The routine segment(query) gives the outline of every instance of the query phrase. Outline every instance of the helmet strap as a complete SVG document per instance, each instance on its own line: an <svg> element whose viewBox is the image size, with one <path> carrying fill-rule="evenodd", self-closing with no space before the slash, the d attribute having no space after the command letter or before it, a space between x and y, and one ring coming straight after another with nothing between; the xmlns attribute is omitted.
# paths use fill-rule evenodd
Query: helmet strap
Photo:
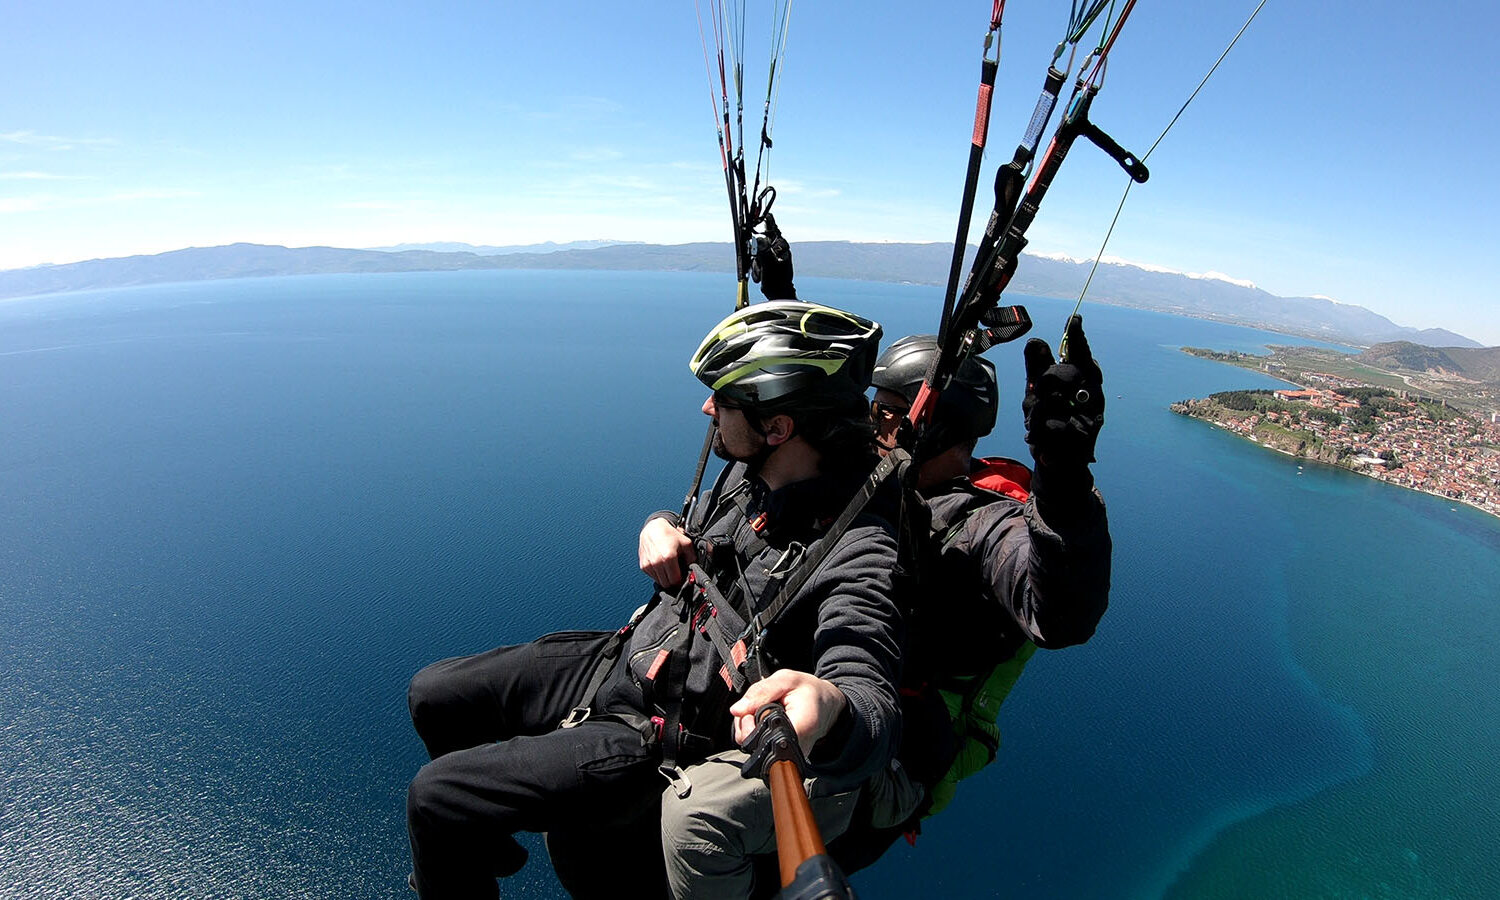
<svg viewBox="0 0 1500 900"><path fill-rule="evenodd" d="M751 407L745 407L741 410L748 426L758 435L763 438L767 437L763 420L758 411Z"/></svg>
<svg viewBox="0 0 1500 900"><path fill-rule="evenodd" d="M758 410L748 407L743 410L745 420L750 429L762 439L762 445L754 455L744 460L749 474L758 474L772 454L776 451L779 445L773 445L769 440L764 420Z"/></svg>

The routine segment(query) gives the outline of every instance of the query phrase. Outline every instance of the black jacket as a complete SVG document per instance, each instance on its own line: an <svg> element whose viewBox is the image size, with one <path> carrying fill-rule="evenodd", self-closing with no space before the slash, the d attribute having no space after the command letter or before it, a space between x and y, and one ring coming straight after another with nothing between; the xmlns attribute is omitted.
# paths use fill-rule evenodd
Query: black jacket
<svg viewBox="0 0 1500 900"><path fill-rule="evenodd" d="M980 676L1013 657L1028 641L1048 650L1083 643L1092 636L1108 605L1112 546L1103 500L1090 484L1071 484L1062 504L1034 492L1025 501L976 487L967 477L937 485L923 492L930 523L929 537L918 561L915 585L901 600L908 624L908 642L902 681L907 739L899 755L918 779L931 780L946 771L956 747L946 706L935 691L955 677ZM1024 474L1024 467L1008 460L1001 462Z"/></svg>
<svg viewBox="0 0 1500 900"><path fill-rule="evenodd" d="M1009 659L1028 639L1045 650L1080 644L1090 639L1108 604L1112 547L1104 505L1097 492L1089 491L1080 502L1044 518L1035 494L1024 502L975 487L967 477L937 485L923 493L931 519L931 537L920 578L919 596L911 602L923 612L923 629L912 632L913 651L933 651L916 643L936 645L937 659L923 660L910 675L921 678L923 668L948 669L962 665L979 666Z"/></svg>

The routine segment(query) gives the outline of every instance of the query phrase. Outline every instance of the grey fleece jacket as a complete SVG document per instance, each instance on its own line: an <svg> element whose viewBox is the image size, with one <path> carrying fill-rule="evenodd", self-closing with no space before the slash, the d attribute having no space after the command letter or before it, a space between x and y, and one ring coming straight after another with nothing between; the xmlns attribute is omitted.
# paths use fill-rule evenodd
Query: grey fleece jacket
<svg viewBox="0 0 1500 900"><path fill-rule="evenodd" d="M814 773L836 784L856 784L886 764L899 742L900 713L896 686L903 633L892 584L898 549L891 524L868 513L855 520L782 617L766 632L766 675L780 667L808 671L838 686L850 702L833 731L818 743L810 760ZM821 529L840 513L862 478L819 477L771 491L755 477L746 480L743 465L735 464L714 491L704 494L686 530L691 537L720 541L719 565L709 567L718 590L745 616L766 606L776 594L777 579L821 534ZM663 589L653 606L637 624L599 697L604 710L628 710L647 717L660 713L662 671L674 661L652 670L664 648L675 647L692 662L684 687L698 713L683 720L691 729L710 738L706 753L733 747L728 706L736 697L721 678L700 595ZM753 660L743 669L753 677L757 671ZM751 523L765 515L758 533ZM677 520L671 512L654 516Z"/></svg>

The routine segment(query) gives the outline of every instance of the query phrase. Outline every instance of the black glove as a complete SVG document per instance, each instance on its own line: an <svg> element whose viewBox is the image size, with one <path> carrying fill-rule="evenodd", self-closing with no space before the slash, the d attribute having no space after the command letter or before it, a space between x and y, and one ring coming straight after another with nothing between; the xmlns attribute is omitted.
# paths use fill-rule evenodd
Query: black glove
<svg viewBox="0 0 1500 900"><path fill-rule="evenodd" d="M1081 316L1073 315L1068 321L1062 346L1063 362L1055 362L1051 349L1045 341L1033 337L1024 347L1027 387L1022 406L1026 428L1026 440L1038 464L1054 470L1084 467L1095 460L1094 452L1097 436L1102 426L1105 400L1102 388L1102 372L1093 358L1083 330Z"/></svg>
<svg viewBox="0 0 1500 900"><path fill-rule="evenodd" d="M771 214L767 213L764 218L765 236L755 236L758 248L751 262L751 277L758 283L763 294L769 300L796 300L797 296L793 282L793 266L790 248Z"/></svg>

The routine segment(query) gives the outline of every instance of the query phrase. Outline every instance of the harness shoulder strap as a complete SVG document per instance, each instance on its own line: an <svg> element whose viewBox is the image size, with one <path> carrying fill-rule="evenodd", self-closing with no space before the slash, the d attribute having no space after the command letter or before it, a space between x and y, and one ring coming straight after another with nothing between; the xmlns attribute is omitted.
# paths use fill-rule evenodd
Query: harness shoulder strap
<svg viewBox="0 0 1500 900"><path fill-rule="evenodd" d="M757 655L765 631L779 620L798 599L805 584L820 568L857 516L861 514L882 484L893 475L903 476L911 462L911 455L903 449L898 448L889 452L875 467L840 515L819 540L800 559L786 576L775 596L760 612L753 615L749 628L754 632L752 648Z"/></svg>

